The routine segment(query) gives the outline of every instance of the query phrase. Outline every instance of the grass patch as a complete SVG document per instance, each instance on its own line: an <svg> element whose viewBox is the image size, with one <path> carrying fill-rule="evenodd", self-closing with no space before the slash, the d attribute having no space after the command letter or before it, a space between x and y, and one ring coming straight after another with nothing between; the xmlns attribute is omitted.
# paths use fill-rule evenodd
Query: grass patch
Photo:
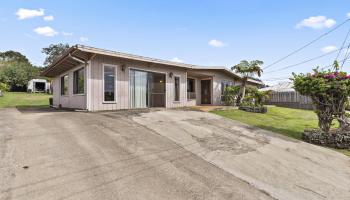
<svg viewBox="0 0 350 200"><path fill-rule="evenodd" d="M312 111L308 110L295 109L279 107L272 107L268 106L268 112L264 114L258 113L253 113L234 109L230 110L222 110L212 111L212 113L228 118L235 120L270 131L278 133L300 140L304 129L313 128L318 128L318 122L316 114ZM346 155L350 156L350 150L338 150ZM337 124L334 125L337 126Z"/></svg>
<svg viewBox="0 0 350 200"><path fill-rule="evenodd" d="M23 107L21 108L40 107L48 107L49 105L49 98L52 96L44 93L36 93L16 92L6 92L8 93L4 93L4 97L0 97L0 108Z"/></svg>
<svg viewBox="0 0 350 200"><path fill-rule="evenodd" d="M338 149L337 150L337 151L346 155L350 157L350 150Z"/></svg>
<svg viewBox="0 0 350 200"><path fill-rule="evenodd" d="M212 111L216 114L251 125L264 129L268 130L292 137L297 139L301 139L301 135L305 128L317 128L317 118L316 114L312 111L296 109L285 108L277 107L268 107L268 112L264 114L259 113L255 113L238 110Z"/></svg>

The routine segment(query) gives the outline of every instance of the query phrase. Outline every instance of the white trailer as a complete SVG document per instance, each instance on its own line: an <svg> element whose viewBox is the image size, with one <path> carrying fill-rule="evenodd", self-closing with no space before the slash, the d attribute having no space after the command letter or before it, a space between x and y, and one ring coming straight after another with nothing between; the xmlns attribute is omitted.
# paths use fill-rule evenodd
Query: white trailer
<svg viewBox="0 0 350 200"><path fill-rule="evenodd" d="M42 92L51 93L51 83L44 79L33 79L28 82L28 84L27 91L31 93L38 93Z"/></svg>

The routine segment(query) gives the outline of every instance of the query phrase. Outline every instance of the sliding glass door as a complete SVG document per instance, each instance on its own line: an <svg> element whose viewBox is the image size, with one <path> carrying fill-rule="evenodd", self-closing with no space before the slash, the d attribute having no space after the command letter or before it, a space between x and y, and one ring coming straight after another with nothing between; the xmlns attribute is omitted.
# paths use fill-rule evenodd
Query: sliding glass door
<svg viewBox="0 0 350 200"><path fill-rule="evenodd" d="M165 75L163 74L143 71L137 70L130 70L130 100L131 108L136 108L159 107L165 107Z"/></svg>
<svg viewBox="0 0 350 200"><path fill-rule="evenodd" d="M148 90L147 79L147 72L132 70L130 72L130 90L131 104L132 108L146 108L147 106L147 99L148 93L147 95Z"/></svg>

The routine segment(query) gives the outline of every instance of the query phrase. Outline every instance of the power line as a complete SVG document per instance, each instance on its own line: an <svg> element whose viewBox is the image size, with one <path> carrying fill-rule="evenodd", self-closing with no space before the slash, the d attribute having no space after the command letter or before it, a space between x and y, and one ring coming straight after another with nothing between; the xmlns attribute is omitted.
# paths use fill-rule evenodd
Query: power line
<svg viewBox="0 0 350 200"><path fill-rule="evenodd" d="M349 59L350 55L350 53L348 53L349 51L350 45L349 43L347 50L345 54L344 59L341 66L342 69L347 59Z"/></svg>
<svg viewBox="0 0 350 200"><path fill-rule="evenodd" d="M264 70L278 63L295 54L307 47L319 40L331 33L333 32L345 24L350 21L350 19L348 19L346 20L340 24L336 26L336 27L321 35L315 39L309 42L303 46L293 51L287 55L277 60L264 68L263 68Z"/></svg>
<svg viewBox="0 0 350 200"><path fill-rule="evenodd" d="M303 64L313 61L318 59L329 55L334 53L335 52L339 51L340 53L342 49L346 49L345 48L344 46L343 48L330 51L330 52L323 54L319 56L314 57L300 62L295 64L290 65L274 70L265 72L264 74L269 73L280 71L290 68ZM350 43L349 44L350 46Z"/></svg>
<svg viewBox="0 0 350 200"><path fill-rule="evenodd" d="M290 77L284 78L279 78L275 77L277 78L264 79L260 79L266 81L272 81L283 80L290 79ZM346 63L346 61L350 58L350 50L348 53L344 59L343 59L339 61L344 63L342 64ZM329 68L333 66L335 64L331 64L326 66L322 68L320 69L323 70L324 70ZM350 44L348 45L350 46Z"/></svg>
<svg viewBox="0 0 350 200"><path fill-rule="evenodd" d="M266 81L271 81L286 80L291 78L292 77L283 78L279 78L275 77L277 78L263 79L261 80ZM341 61L343 66L350 57L350 51L348 51L345 55L345 58L339 61L340 63ZM333 64L331 64L326 66L322 68L320 69L323 70L324 70L329 68L335 65ZM350 44L349 42L348 49L349 50L350 50ZM338 50L336 50L331 53L334 53L336 51ZM343 50L345 48L344 46ZM340 48L339 50L341 50Z"/></svg>
<svg viewBox="0 0 350 200"><path fill-rule="evenodd" d="M323 70L324 70L329 68L335 65L333 64L331 64L326 66L322 68L320 69ZM350 53L347 57L341 60L340 61L340 62L344 62L345 63L348 58L349 60L350 56Z"/></svg>
<svg viewBox="0 0 350 200"><path fill-rule="evenodd" d="M349 31L348 31L344 40L342 44L341 49L345 47L344 46L347 40L350 33L350 29L349 27ZM338 59L340 55L341 51L339 51L335 59L335 60L339 60Z"/></svg>

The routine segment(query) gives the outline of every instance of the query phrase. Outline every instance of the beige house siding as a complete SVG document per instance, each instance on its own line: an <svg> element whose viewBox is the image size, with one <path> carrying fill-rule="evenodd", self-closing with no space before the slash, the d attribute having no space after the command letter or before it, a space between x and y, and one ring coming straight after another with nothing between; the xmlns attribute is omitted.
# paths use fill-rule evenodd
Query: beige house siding
<svg viewBox="0 0 350 200"><path fill-rule="evenodd" d="M54 77L56 78L53 78L52 82L52 86L53 100L53 106L58 107L60 103L60 78L58 77Z"/></svg>
<svg viewBox="0 0 350 200"><path fill-rule="evenodd" d="M232 81L235 86L238 82L238 80L227 74L221 71L215 70L204 70L200 69L202 70L191 70L190 73L193 74L199 74L203 77L201 78L196 78L196 98L197 96L196 103L197 105L201 105L201 80L206 79L211 79L212 81L211 93L212 99L212 105L222 105L223 103L221 100L221 82L224 81Z"/></svg>
<svg viewBox="0 0 350 200"><path fill-rule="evenodd" d="M106 56L96 56L91 62L91 81L90 79L91 91L90 89L91 96L89 104L91 111L109 110L130 109L129 100L129 75L130 69L134 69L152 72L164 73L166 77L166 107L170 108L187 106L187 81L186 70L181 68L168 66L157 64L150 64L143 62L126 60L126 59L115 58ZM103 103L103 64L110 65L115 65L117 69L116 82L116 103ZM180 101L175 103L174 98L174 79L175 75L180 77ZM172 79L168 76L170 72L174 73ZM123 64L125 68L123 72L122 68Z"/></svg>
<svg viewBox="0 0 350 200"><path fill-rule="evenodd" d="M86 109L86 87L84 88L85 90L84 94L73 94L73 74L76 70L84 67L84 65L80 65L80 66L61 74L53 79L53 105L58 107L60 105L63 107L67 108ZM61 77L65 75L68 75L68 94L66 95L61 95ZM85 87L86 85L86 76L85 74Z"/></svg>
<svg viewBox="0 0 350 200"><path fill-rule="evenodd" d="M53 77L53 102L54 106L60 106L68 108L74 108L85 109L91 111L131 109L129 90L129 74L131 69L161 73L165 74L165 107L170 108L189 106L201 105L202 96L201 95L201 80L206 79L211 79L210 89L211 93L211 105L221 105L221 85L222 81L228 81L233 82L236 86L240 84L240 77L224 67L218 66L207 67L174 62L130 54L80 45L76 45L72 47L46 69L42 72L42 76ZM104 86L103 65L112 65L116 67L115 90L115 102L104 102ZM85 67L85 92L81 95L77 95L73 94L73 72L80 67ZM195 85L196 99L187 99L187 77L195 78ZM64 73L69 75L68 95L60 95L61 77ZM174 102L175 90L175 86L174 82L177 75L180 79L180 96L179 101ZM259 81L251 81L250 85L259 84ZM192 98L195 95L191 94Z"/></svg>
<svg viewBox="0 0 350 200"><path fill-rule="evenodd" d="M234 83L232 84L236 84L236 80L232 78L232 77L225 74L221 72L216 72L216 73L213 77L213 104L216 105L221 105L224 103L221 100L221 96L222 92L221 89L221 85L222 81L230 81Z"/></svg>
<svg viewBox="0 0 350 200"><path fill-rule="evenodd" d="M166 80L166 100L165 104L167 108L191 106L201 105L201 80L207 79L211 79L211 105L222 105L221 98L221 81L231 81L236 85L240 83L238 79L222 71L216 70L210 70L198 69L190 70L182 68L159 64L153 64L140 61L130 60L122 58L117 58L108 56L98 55L89 61L85 69L85 95L73 95L73 75L74 71L85 66L81 65L65 73L63 73L53 79L53 102L54 106L60 106L70 108L86 109L92 111L130 109L129 86L129 74L131 69L141 70L145 71L161 73L165 74ZM116 102L110 103L103 102L103 65L112 65L116 67ZM195 85L196 99L187 99L187 77L195 79ZM60 77L68 73L69 78L68 95L60 95ZM177 103L174 100L175 91L174 82L176 76L180 77L180 99ZM173 77L170 77L170 73L172 73ZM124 66L124 70L122 70L122 66Z"/></svg>

